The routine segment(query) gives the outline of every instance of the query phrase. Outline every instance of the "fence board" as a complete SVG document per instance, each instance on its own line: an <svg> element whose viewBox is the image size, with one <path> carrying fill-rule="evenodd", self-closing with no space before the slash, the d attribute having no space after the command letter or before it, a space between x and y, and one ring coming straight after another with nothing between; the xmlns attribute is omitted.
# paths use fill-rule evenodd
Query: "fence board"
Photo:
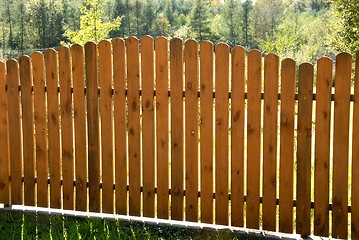
<svg viewBox="0 0 359 240"><path fill-rule="evenodd" d="M140 101L139 90L140 84L139 73L139 43L138 39L134 37L126 38L127 54L127 67L128 89L128 102L129 106L128 111L128 126L129 132L128 136L129 152L129 209L130 215L137 216L141 216L141 158L140 135Z"/></svg>
<svg viewBox="0 0 359 240"><path fill-rule="evenodd" d="M19 68L18 63L15 59L11 59L6 62L6 68L7 72L6 79L8 87L7 99L8 103L8 118L10 119L9 124L9 139L10 161L11 186L11 204L23 204L23 198L22 175L22 157L21 134L20 110L19 87Z"/></svg>
<svg viewBox="0 0 359 240"><path fill-rule="evenodd" d="M87 143L86 136L86 121L85 98L85 92L82 90L85 88L84 71L84 61L83 48L80 44L76 44L71 47L72 63L73 86L74 116L75 150L76 190L76 211L87 211L87 160L86 147Z"/></svg>
<svg viewBox="0 0 359 240"><path fill-rule="evenodd" d="M62 46L58 49L59 61L59 70L60 92L61 120L61 124L62 164L63 192L63 208L67 210L74 210L74 187L73 183L74 177L73 140L72 104L71 81L72 83L71 75L71 71L70 48Z"/></svg>
<svg viewBox="0 0 359 240"><path fill-rule="evenodd" d="M354 89L354 96L353 119L353 130L352 147L353 145L352 152L352 181L351 204L352 209L351 213L351 223L352 221L351 230L351 239L359 239L359 148L357 147L359 143L359 128L358 130L359 124L359 51L356 52L355 66ZM329 228L329 221L327 224Z"/></svg>
<svg viewBox="0 0 359 240"><path fill-rule="evenodd" d="M184 211L183 207L184 197L184 152L183 154L184 146L184 133L183 110L183 43L181 39L177 38L173 38L170 42L170 72L171 100L171 219L176 220L183 220Z"/></svg>
<svg viewBox="0 0 359 240"><path fill-rule="evenodd" d="M237 46L231 50L232 60L231 67L232 65L231 110L231 226L244 227L244 128L245 106L245 48Z"/></svg>
<svg viewBox="0 0 359 240"><path fill-rule="evenodd" d="M213 150L208 150L213 148L213 42L205 41L200 44L200 56L201 54L200 63L200 95L201 93L200 102L200 181L201 195L200 199L201 213L201 222L206 223L213 223Z"/></svg>
<svg viewBox="0 0 359 240"><path fill-rule="evenodd" d="M47 139L47 130L46 109L45 86L45 75L44 60L44 56L41 52L36 52L32 54L32 70L33 74L34 96L34 104L35 126L36 148L36 160L37 194L37 206L42 207L48 207L48 162Z"/></svg>
<svg viewBox="0 0 359 240"><path fill-rule="evenodd" d="M0 203L6 204L10 204L10 183L9 179L10 173L9 144L8 125L8 109L6 87L6 71L4 62L0 61L0 153L1 151L0 160Z"/></svg>
<svg viewBox="0 0 359 240"><path fill-rule="evenodd" d="M332 237L347 238L348 234L348 179L348 155L349 133L350 88L351 84L352 56L347 53L342 53L336 56L335 79L335 90L334 113L334 129L333 160L333 203L332 212L333 216L332 231Z"/></svg>
<svg viewBox="0 0 359 240"><path fill-rule="evenodd" d="M125 40L118 38L113 39L113 67L114 89L114 119L115 141L115 181L116 213L126 215L127 213L127 149L126 120L126 90L125 47Z"/></svg>
<svg viewBox="0 0 359 240"><path fill-rule="evenodd" d="M263 202L262 207L263 229L272 231L276 231L276 220L277 214L276 209L277 165L277 133L278 99L278 90L279 68L279 57L274 54L270 54L265 57L264 72L264 107L263 140Z"/></svg>
<svg viewBox="0 0 359 240"><path fill-rule="evenodd" d="M260 190L260 166L261 144L261 71L261 60L262 62L261 53L257 50L253 50L248 53L248 81L247 85L248 91L248 110L247 114L248 118L247 123L247 171L248 171L247 178L247 196L246 207L247 213L246 212L247 219L246 226L255 229L259 229L259 212Z"/></svg>
<svg viewBox="0 0 359 240"><path fill-rule="evenodd" d="M102 212L107 213L114 213L114 208L113 204L114 202L114 193L113 186L114 182L113 161L113 122L112 99L112 71L111 56L112 58L111 49L111 43L106 40L102 40L99 44L99 66L100 88L101 121L101 142L102 152L101 150L102 158Z"/></svg>
<svg viewBox="0 0 359 240"><path fill-rule="evenodd" d="M229 120L229 100L228 96L229 86L229 45L221 43L217 45L215 49L215 88L216 92L215 107L215 177L215 189L216 193L215 200L215 224L228 225L229 217L228 213L229 203L228 195L229 191L229 176L228 148L229 150L228 142Z"/></svg>
<svg viewBox="0 0 359 240"><path fill-rule="evenodd" d="M197 222L198 220L198 148L198 42L194 40L187 40L185 43L185 89L186 93L185 106L185 140L186 138L185 153L186 176L185 180L186 194L186 221L190 221Z"/></svg>
<svg viewBox="0 0 359 240"><path fill-rule="evenodd" d="M330 133L331 111L332 72L333 61L329 58L320 58L317 64L316 98L316 111L315 130L316 128L315 137L315 160L314 201L314 235L329 237L329 177L330 161L329 163L330 155Z"/></svg>
<svg viewBox="0 0 359 240"><path fill-rule="evenodd" d="M296 76L296 64L294 60L290 59L283 59L281 66L281 102L280 125L280 167L279 176L280 180L279 187L279 231L287 233L293 233L293 177L294 155L294 122L295 100Z"/></svg>
<svg viewBox="0 0 359 240"><path fill-rule="evenodd" d="M23 150L24 172L24 204L30 206L35 206L35 166L34 143L34 127L33 110L32 87L32 76L31 61L30 57L26 56L21 56L19 59L20 77L21 93L22 115L23 123L22 121L23 137L22 141L23 145Z"/></svg>
<svg viewBox="0 0 359 240"><path fill-rule="evenodd" d="M154 41L152 37L148 36L141 37L141 65L142 87L142 142L143 164L143 212L143 216L148 217L155 217L155 135L154 106Z"/></svg>
<svg viewBox="0 0 359 240"><path fill-rule="evenodd" d="M314 66L309 63L304 63L299 66L298 95L298 112L297 135L297 192L296 196L297 200L296 205L296 233L300 233L302 237L306 237L311 234L310 227L311 199L311 158L312 136L312 120L313 86L313 76Z"/></svg>
<svg viewBox="0 0 359 240"><path fill-rule="evenodd" d="M169 186L169 118L168 77L168 40L163 37L157 38L155 43L156 81L156 110L157 152L157 218L169 219L169 196L168 192Z"/></svg>
<svg viewBox="0 0 359 240"><path fill-rule="evenodd" d="M101 208L100 191L100 151L99 128L99 107L98 84L98 62L97 47L94 42L89 42L85 44L85 59L86 75L87 113L88 135L88 167L89 189L89 210L92 212L100 212Z"/></svg>
<svg viewBox="0 0 359 240"><path fill-rule="evenodd" d="M56 51L52 49L45 50L46 79L47 91L47 101L48 134L49 161L50 181L50 207L55 208L61 208L61 179L60 156L60 144L59 121L59 111L58 88L58 82L57 59L57 55Z"/></svg>

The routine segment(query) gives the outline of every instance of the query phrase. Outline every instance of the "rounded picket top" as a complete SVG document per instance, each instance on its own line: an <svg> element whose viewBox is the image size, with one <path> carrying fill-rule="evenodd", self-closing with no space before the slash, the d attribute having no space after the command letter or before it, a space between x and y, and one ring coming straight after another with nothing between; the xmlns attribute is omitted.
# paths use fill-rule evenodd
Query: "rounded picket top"
<svg viewBox="0 0 359 240"><path fill-rule="evenodd" d="M11 68L18 67L18 61L16 59L12 58L10 59L9 59L6 61L6 65L7 69Z"/></svg>
<svg viewBox="0 0 359 240"><path fill-rule="evenodd" d="M322 57L317 61L317 65L321 64L325 64L325 65L329 64L333 64L333 60L331 58L327 57Z"/></svg>
<svg viewBox="0 0 359 240"><path fill-rule="evenodd" d="M131 36L132 37L128 37L126 40L126 44L127 44L139 43L139 41L137 37Z"/></svg>
<svg viewBox="0 0 359 240"><path fill-rule="evenodd" d="M352 58L352 55L350 53L346 52L342 52L336 55L336 57L337 60L340 59Z"/></svg>
<svg viewBox="0 0 359 240"><path fill-rule="evenodd" d="M262 55L262 53L257 49L252 49L254 50L250 50L248 53L248 57L252 56L261 57Z"/></svg>
<svg viewBox="0 0 359 240"><path fill-rule="evenodd" d="M312 63L308 62L303 62L305 63L301 63L299 66L299 68L304 68L309 69L313 68L314 70L314 65Z"/></svg>
<svg viewBox="0 0 359 240"><path fill-rule="evenodd" d="M189 39L185 41L185 47L198 46L198 42L194 39Z"/></svg>
<svg viewBox="0 0 359 240"><path fill-rule="evenodd" d="M70 48L66 46L61 46L58 48L58 52L63 52L61 51L67 52L65 51L70 51Z"/></svg>
<svg viewBox="0 0 359 240"><path fill-rule="evenodd" d="M286 58L282 60L281 63L282 67L285 66L289 67L290 66L296 66L296 61L294 59L290 58Z"/></svg>
<svg viewBox="0 0 359 240"><path fill-rule="evenodd" d="M225 43L220 43L215 46L215 51L219 51L228 50L229 52L229 45Z"/></svg>
<svg viewBox="0 0 359 240"><path fill-rule="evenodd" d="M231 50L231 53L237 52L242 53L246 51L244 47L239 45L234 46Z"/></svg>
<svg viewBox="0 0 359 240"><path fill-rule="evenodd" d="M55 49L51 48L45 50L45 55L44 53L45 57L46 58L52 56L57 55L57 51Z"/></svg>
<svg viewBox="0 0 359 240"><path fill-rule="evenodd" d="M36 52L32 53L31 57L33 61L35 60L39 60L43 59L44 56L43 53L42 53L38 51L34 51Z"/></svg>
<svg viewBox="0 0 359 240"><path fill-rule="evenodd" d="M21 62L30 62L31 60L31 58L27 55L22 55L20 56L18 61Z"/></svg>
<svg viewBox="0 0 359 240"><path fill-rule="evenodd" d="M171 46L173 44L183 44L183 40L181 38L175 37L176 38L172 38L170 41Z"/></svg>
<svg viewBox="0 0 359 240"><path fill-rule="evenodd" d="M113 38L112 40L112 44L116 44L125 43L125 40L123 38L117 37L118 38Z"/></svg>
<svg viewBox="0 0 359 240"><path fill-rule="evenodd" d="M211 48L213 52L214 44L210 41L206 40L200 43L200 49L209 48Z"/></svg>
<svg viewBox="0 0 359 240"><path fill-rule="evenodd" d="M140 39L141 43L143 41L154 41L154 40L150 35L146 35L144 36Z"/></svg>
<svg viewBox="0 0 359 240"><path fill-rule="evenodd" d="M0 60L0 68L1 68L5 67L5 63L4 62Z"/></svg>
<svg viewBox="0 0 359 240"><path fill-rule="evenodd" d="M155 45L158 46L166 44L167 46L168 42L168 39L166 37L160 36L161 37L157 37L155 40Z"/></svg>
<svg viewBox="0 0 359 240"><path fill-rule="evenodd" d="M104 49L110 48L111 50L111 42L107 40L101 40L98 45L99 49L100 52L103 48Z"/></svg>
<svg viewBox="0 0 359 240"><path fill-rule="evenodd" d="M273 53L270 53L264 57L265 59L272 60L278 60L279 62L279 56L277 54Z"/></svg>

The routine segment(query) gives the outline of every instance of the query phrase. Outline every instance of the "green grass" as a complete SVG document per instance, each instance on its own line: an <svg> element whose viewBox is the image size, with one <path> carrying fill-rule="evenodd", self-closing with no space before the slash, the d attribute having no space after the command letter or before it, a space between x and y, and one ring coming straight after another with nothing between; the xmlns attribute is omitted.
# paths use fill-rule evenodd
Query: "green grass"
<svg viewBox="0 0 359 240"><path fill-rule="evenodd" d="M15 212L7 212L5 211L0 213L0 235L2 239L241 239L232 232L213 232L196 230L192 230L184 228L174 227L168 227L148 226L142 223L132 223L102 219L78 218L56 215L36 215L31 213Z"/></svg>

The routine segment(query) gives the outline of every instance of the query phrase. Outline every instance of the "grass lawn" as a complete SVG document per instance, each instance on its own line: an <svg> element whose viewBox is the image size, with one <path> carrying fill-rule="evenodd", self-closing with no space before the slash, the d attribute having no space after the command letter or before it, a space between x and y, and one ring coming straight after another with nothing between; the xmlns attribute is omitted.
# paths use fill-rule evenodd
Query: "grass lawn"
<svg viewBox="0 0 359 240"><path fill-rule="evenodd" d="M142 223L133 223L118 221L114 221L106 219L86 218L78 218L66 216L54 215L34 215L33 213L13 212L4 211L0 213L0 233L1 239L240 239L243 237L230 232L214 232L174 227L169 227L147 226Z"/></svg>

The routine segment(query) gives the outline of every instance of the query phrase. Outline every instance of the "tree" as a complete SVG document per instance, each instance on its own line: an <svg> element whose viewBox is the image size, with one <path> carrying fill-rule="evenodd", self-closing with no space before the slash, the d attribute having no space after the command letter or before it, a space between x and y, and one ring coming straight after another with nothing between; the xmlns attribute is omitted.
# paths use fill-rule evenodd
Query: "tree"
<svg viewBox="0 0 359 240"><path fill-rule="evenodd" d="M29 20L29 31L31 32L30 36L33 46L43 48L58 46L63 39L64 41L62 25L63 19L60 5L58 1L54 0L31 0L27 2L26 8L27 16Z"/></svg>
<svg viewBox="0 0 359 240"><path fill-rule="evenodd" d="M196 2L193 10L191 14L190 22L190 26L192 30L194 35L200 42L209 38L211 34L211 30L209 24L209 20L208 7L205 1L201 0L196 0Z"/></svg>
<svg viewBox="0 0 359 240"><path fill-rule="evenodd" d="M224 32L225 38L230 45L235 45L239 40L239 21L238 23L239 15L239 4L237 0L227 0L225 4L223 11L223 16L224 22L226 27Z"/></svg>
<svg viewBox="0 0 359 240"><path fill-rule="evenodd" d="M89 41L93 41L97 42L108 37L111 30L118 30L121 23L121 19L122 18L118 17L111 22L102 23L102 19L103 7L109 0L85 0L84 5L80 5L80 10L83 15L80 18L80 29L77 31L72 31L65 24L65 36L69 39L71 43L78 43L83 44Z"/></svg>
<svg viewBox="0 0 359 240"><path fill-rule="evenodd" d="M331 5L330 9L329 14L332 20L328 25L330 34L329 37L329 43L330 47L334 50L343 51L348 51L354 53L359 47L359 14L358 16L359 8L359 1L355 0L331 0Z"/></svg>
<svg viewBox="0 0 359 240"><path fill-rule="evenodd" d="M255 31L255 37L258 39L265 39L267 35L272 36L276 28L279 21L280 13L282 9L281 8L282 1L280 0L257 0L254 7L253 19L254 23Z"/></svg>
<svg viewBox="0 0 359 240"><path fill-rule="evenodd" d="M241 11L241 19L240 23L243 35L242 42L244 42L244 45L249 46L251 42L252 38L251 29L251 22L252 18L251 17L253 8L253 4L252 0L246 0L240 5L242 6Z"/></svg>
<svg viewBox="0 0 359 240"><path fill-rule="evenodd" d="M147 0L144 7L144 11L143 15L146 20L144 23L143 28L143 33L145 34L152 35L153 33L156 17L156 5L154 1L152 0Z"/></svg>

